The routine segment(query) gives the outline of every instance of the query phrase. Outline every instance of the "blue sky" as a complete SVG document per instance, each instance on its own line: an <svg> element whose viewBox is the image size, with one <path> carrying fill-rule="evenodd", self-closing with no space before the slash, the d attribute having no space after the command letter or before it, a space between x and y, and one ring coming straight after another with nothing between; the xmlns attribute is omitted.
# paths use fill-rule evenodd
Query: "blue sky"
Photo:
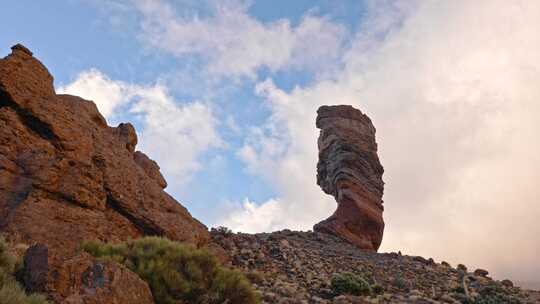
<svg viewBox="0 0 540 304"><path fill-rule="evenodd" d="M3 5L3 10L13 12L1 20L3 31L0 40L4 54L8 53L9 46L20 42L36 52L37 56L46 64L54 76L56 87L72 82L81 71L95 68L114 80L140 84L154 83L159 80L170 83L169 92L179 103L200 97L198 93L183 89L183 82L174 79L176 70L200 68L202 59L188 56L178 58L162 52L154 52L138 38L140 15L128 2L116 1L117 5L104 2L64 0L51 2L21 1ZM235 155L223 149L213 149L200 155L201 162L214 164L196 172L189 183L171 191L199 218L211 225L216 220L214 214L207 211L222 201L239 202L248 197L256 201L266 201L277 194L264 180L248 173ZM273 81L282 88L289 90L296 85L308 85L313 79L312 73L301 70L274 72L265 67L256 68L256 78L231 83L228 79L221 80L224 92L212 102L219 104L220 110L215 113L222 121L230 117L246 126L252 124L262 124L270 111L261 104L261 98L252 93L255 80L272 77ZM299 24L306 13L321 16L344 25L351 31L356 27L363 11L363 3L356 1L345 1L337 5L331 1L262 1L252 3L246 12L255 19L268 23L288 19L293 27ZM212 4L193 1L177 1L177 5L171 5L178 11L188 10L193 14L203 16L212 14ZM239 149L243 143L242 136L225 129L222 135L227 141L229 151ZM128 114L121 117L131 121L138 122ZM129 16L118 16L128 11Z"/></svg>
<svg viewBox="0 0 540 304"><path fill-rule="evenodd" d="M533 1L484 1L347 0L294 1L96 0L20 1L0 2L0 54L8 54L10 45L20 42L29 47L54 75L56 90L94 100L111 125L130 120L139 133L139 148L158 161L169 183L167 190L208 226L226 225L238 231L255 232L287 228L307 230L333 212L336 203L315 185L318 131L314 127L315 111L321 104L351 104L370 115L376 127L381 160L385 169L385 232L382 251L394 250L488 268L496 275L532 282L539 270L536 253L540 253L538 191L540 145L538 141L540 105L540 39L535 30L540 27L540 5Z"/></svg>

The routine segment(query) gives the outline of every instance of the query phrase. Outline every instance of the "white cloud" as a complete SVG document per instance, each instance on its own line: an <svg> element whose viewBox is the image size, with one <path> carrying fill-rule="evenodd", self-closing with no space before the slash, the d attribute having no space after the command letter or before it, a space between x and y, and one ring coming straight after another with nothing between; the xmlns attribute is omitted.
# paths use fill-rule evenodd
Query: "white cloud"
<svg viewBox="0 0 540 304"><path fill-rule="evenodd" d="M144 152L157 161L160 165L172 188L184 185L200 167L198 160L201 154L214 147L220 147L223 143L217 131L218 122L208 104L196 101L188 103L178 103L169 95L166 87L162 84L148 85L137 85L111 79L97 69L90 69L79 74L74 81L69 84L60 86L57 90L59 93L76 95L94 101L103 115L110 121L118 122L123 121L132 121L135 117L141 121L138 133L139 142L138 149Z"/></svg>
<svg viewBox="0 0 540 304"><path fill-rule="evenodd" d="M273 227L275 219L274 215L283 213L282 206L284 205L279 202L272 199L259 206L247 199L245 199L240 210L232 214L228 220L227 225L230 227L235 227L238 231L247 232L256 232L263 231L269 227Z"/></svg>
<svg viewBox="0 0 540 304"><path fill-rule="evenodd" d="M93 100L96 104L102 115L109 118L113 115L116 108L129 101L132 89L130 86L124 83L114 81L96 69L92 69L81 72L74 81L66 85L61 86L56 90L61 94L69 94L81 96L87 99Z"/></svg>
<svg viewBox="0 0 540 304"><path fill-rule="evenodd" d="M211 11L209 16L201 16L195 13L178 15L170 4L164 1L141 0L136 2L139 10L143 16L142 28L143 32L141 38L153 48L160 49L178 56L199 55L208 60L207 72L219 76L241 76L254 77L259 68L265 67L273 71L291 67L308 68L320 67L323 62L334 63L341 50L343 40L346 34L344 28L322 17L306 15L298 26L293 27L288 20L284 19L269 23L263 23L249 16L247 12L248 7L245 3L236 1L214 2L210 5Z"/></svg>
<svg viewBox="0 0 540 304"><path fill-rule="evenodd" d="M376 125L381 159L385 170L385 218L387 225L382 250L399 250L490 269L497 275L532 280L539 271L537 260L540 249L540 210L538 206L540 171L540 125L537 118L540 112L540 36L535 32L540 26L540 3L532 1L464 1L387 2L391 15L380 14L385 9L380 7L365 24L352 47L344 57L346 67L331 80L320 81L308 87L285 92L268 80L259 84L255 90L267 99L273 114L264 126L255 129L238 154L252 173L265 177L278 190L279 196L265 203L250 203L221 220L221 224L249 231L267 231L285 227L307 229L330 214L336 204L315 185L316 143L318 132L314 127L316 109L323 104L351 104L367 113ZM262 214L265 218L262 223L256 221Z"/></svg>

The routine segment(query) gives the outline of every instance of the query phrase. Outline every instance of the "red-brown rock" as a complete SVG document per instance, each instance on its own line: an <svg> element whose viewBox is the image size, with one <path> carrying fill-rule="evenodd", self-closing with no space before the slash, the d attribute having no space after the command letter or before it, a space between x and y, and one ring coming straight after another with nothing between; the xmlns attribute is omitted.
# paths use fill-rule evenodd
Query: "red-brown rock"
<svg viewBox="0 0 540 304"><path fill-rule="evenodd" d="M156 163L140 152L135 152L137 138L133 125L121 124L117 127L109 127L93 102L75 96L55 94L53 83L53 78L45 67L22 45L13 46L11 55L0 60L0 230L11 242L31 244L40 243L48 247L49 272L63 264L65 260L71 258L83 240L99 240L109 242L116 242L148 235L156 235L201 246L209 242L209 234L206 227L191 216L187 210L164 191L166 183Z"/></svg>
<svg viewBox="0 0 540 304"><path fill-rule="evenodd" d="M23 280L27 289L32 292L46 293L53 301L64 304L99 304L103 303L120 304L128 303L133 304L154 304L152 294L148 284L123 265L110 261L99 261L84 252L65 260L61 264L54 266L55 261L50 261L47 245L37 244L29 248L24 257ZM55 268L54 272L49 271L50 266Z"/></svg>
<svg viewBox="0 0 540 304"><path fill-rule="evenodd" d="M336 235L363 249L375 251L379 248L383 237L384 223L382 215L383 211L383 203L382 199L384 186L382 179L383 169L377 155L377 145L375 139L375 129L369 117L351 106L341 105L339 106L323 106L319 108L316 124L317 128L321 129L318 142L319 154L319 161L317 167L317 182L325 192L334 196L338 204L337 210L332 216L314 226L314 230Z"/></svg>
<svg viewBox="0 0 540 304"><path fill-rule="evenodd" d="M141 169L162 188L167 188L167 183L160 171L159 165L154 161L150 159L147 155L137 150L134 154L134 159Z"/></svg>

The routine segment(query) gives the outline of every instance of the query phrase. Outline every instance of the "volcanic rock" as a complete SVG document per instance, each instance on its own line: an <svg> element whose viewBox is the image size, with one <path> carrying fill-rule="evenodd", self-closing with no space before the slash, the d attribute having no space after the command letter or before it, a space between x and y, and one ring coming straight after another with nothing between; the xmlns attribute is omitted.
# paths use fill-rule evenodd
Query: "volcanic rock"
<svg viewBox="0 0 540 304"><path fill-rule="evenodd" d="M384 183L381 178L384 171L377 154L377 144L375 140L375 129L369 117L351 106L342 105L338 106L323 106L319 108L316 123L317 128L321 129L318 141L319 157L317 168L317 182L324 192L334 196L338 204L337 210L332 216L314 226L315 231L333 234L342 238L362 249L377 251L382 241L384 227L383 214L383 197Z"/></svg>
<svg viewBox="0 0 540 304"><path fill-rule="evenodd" d="M48 272L55 271L75 254L82 240L99 240L107 242L116 242L148 235L164 236L172 240L188 242L201 247L209 241L209 234L206 227L191 216L187 210L163 190L167 186L157 164L141 152L135 152L137 136L132 124L121 124L117 127L109 127L93 102L74 96L56 94L53 85L53 78L43 64L33 57L32 53L22 45L12 46L12 53L0 61L0 230L11 243L42 244L47 246L49 263Z"/></svg>
<svg viewBox="0 0 540 304"><path fill-rule="evenodd" d="M29 248L24 257L23 280L28 291L35 292L46 292L51 299L57 302L68 304L89 304L112 303L149 304L154 303L151 291L147 283L123 265L110 261L99 261L84 252L64 261L61 265L57 266L54 272L49 272L49 258L47 246L38 244Z"/></svg>
<svg viewBox="0 0 540 304"><path fill-rule="evenodd" d="M372 303L386 304L391 303L431 304L456 303L540 303L540 293L514 287L510 281L498 281L488 277L477 277L469 276L466 281L461 271L434 261L427 257L420 259L416 256L403 255L396 252L378 253L362 250L340 237L326 233L283 230L270 233L247 234L243 233L229 233L215 229L211 231L214 242L220 245L229 253L232 265L244 271L261 295L263 304L287 303L333 304ZM363 296L342 295L333 288L332 280L336 274L352 274L362 278L371 285L371 294ZM474 299L465 299L465 288Z"/></svg>

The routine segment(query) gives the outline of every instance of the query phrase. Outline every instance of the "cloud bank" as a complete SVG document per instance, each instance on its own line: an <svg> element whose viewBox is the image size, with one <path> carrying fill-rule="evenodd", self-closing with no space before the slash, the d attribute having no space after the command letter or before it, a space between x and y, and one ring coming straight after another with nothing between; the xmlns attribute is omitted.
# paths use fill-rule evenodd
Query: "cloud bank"
<svg viewBox="0 0 540 304"><path fill-rule="evenodd" d="M206 17L196 14L178 15L172 6L163 1L137 0L136 5L142 16L142 40L152 48L170 53L181 58L193 55L202 57L207 63L206 69L208 73L219 77L228 76L255 78L257 70L264 67L272 71L294 68L303 69L314 69L324 63L334 62L339 55L346 32L343 26L331 22L325 18L306 14L299 25L293 27L288 20L283 19L270 23L263 23L247 14L248 4L238 1L215 2L208 7L210 11Z"/></svg>

